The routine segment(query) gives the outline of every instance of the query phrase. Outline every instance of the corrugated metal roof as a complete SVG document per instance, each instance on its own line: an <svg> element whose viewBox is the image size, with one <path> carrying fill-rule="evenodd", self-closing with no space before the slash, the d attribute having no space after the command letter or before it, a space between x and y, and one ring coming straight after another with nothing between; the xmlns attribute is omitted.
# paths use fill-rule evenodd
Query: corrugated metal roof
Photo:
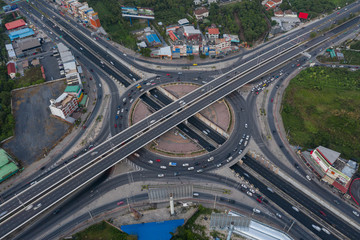
<svg viewBox="0 0 360 240"><path fill-rule="evenodd" d="M18 19L20 20L13 21L5 24L6 29L9 30L13 29L26 25L25 21L22 19Z"/></svg>
<svg viewBox="0 0 360 240"><path fill-rule="evenodd" d="M9 36L10 40L12 41L17 38L23 38L29 36L31 36L35 34L33 30L29 28L23 28L23 29L16 31L10 33Z"/></svg>
<svg viewBox="0 0 360 240"><path fill-rule="evenodd" d="M79 91L80 87L81 86L75 85L73 86L68 86L66 87L64 92L69 92L67 93L72 92L78 93L77 92Z"/></svg>
<svg viewBox="0 0 360 240"><path fill-rule="evenodd" d="M8 155L7 154L5 150L1 149L0 150L0 167L2 167L2 166L7 164L9 161Z"/></svg>
<svg viewBox="0 0 360 240"><path fill-rule="evenodd" d="M7 164L4 166L0 168L0 180L4 180L2 179L4 178L8 177L6 176L18 170L18 167L13 162L9 162L11 163Z"/></svg>

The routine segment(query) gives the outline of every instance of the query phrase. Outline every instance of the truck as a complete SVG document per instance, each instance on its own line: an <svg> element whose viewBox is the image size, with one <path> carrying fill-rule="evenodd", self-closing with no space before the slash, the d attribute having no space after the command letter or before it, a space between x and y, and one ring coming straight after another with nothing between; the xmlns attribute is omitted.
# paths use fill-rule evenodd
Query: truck
<svg viewBox="0 0 360 240"><path fill-rule="evenodd" d="M173 162L169 162L169 166L175 167L176 165L177 167L177 163Z"/></svg>

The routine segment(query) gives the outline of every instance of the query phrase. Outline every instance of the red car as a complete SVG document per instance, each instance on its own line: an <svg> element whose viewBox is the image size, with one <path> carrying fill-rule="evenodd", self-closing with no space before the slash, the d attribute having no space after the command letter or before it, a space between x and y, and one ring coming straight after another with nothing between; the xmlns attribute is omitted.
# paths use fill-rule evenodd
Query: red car
<svg viewBox="0 0 360 240"><path fill-rule="evenodd" d="M300 62L299 64L296 65L299 66L300 66Z"/></svg>
<svg viewBox="0 0 360 240"><path fill-rule="evenodd" d="M165 75L170 76L170 74L168 73Z"/></svg>
<svg viewBox="0 0 360 240"><path fill-rule="evenodd" d="M326 216L326 214L322 211L320 209L319 213L324 216Z"/></svg>
<svg viewBox="0 0 360 240"><path fill-rule="evenodd" d="M121 201L117 203L117 205L121 205L125 203L122 201Z"/></svg>
<svg viewBox="0 0 360 240"><path fill-rule="evenodd" d="M272 97L271 102L273 102L273 98Z"/></svg>
<svg viewBox="0 0 360 240"><path fill-rule="evenodd" d="M117 128L117 124L114 124L114 127Z"/></svg>
<svg viewBox="0 0 360 240"><path fill-rule="evenodd" d="M161 160L160 159L156 159L156 162L161 162Z"/></svg>
<svg viewBox="0 0 360 240"><path fill-rule="evenodd" d="M262 202L261 198L257 198L257 200L259 203L263 203Z"/></svg>

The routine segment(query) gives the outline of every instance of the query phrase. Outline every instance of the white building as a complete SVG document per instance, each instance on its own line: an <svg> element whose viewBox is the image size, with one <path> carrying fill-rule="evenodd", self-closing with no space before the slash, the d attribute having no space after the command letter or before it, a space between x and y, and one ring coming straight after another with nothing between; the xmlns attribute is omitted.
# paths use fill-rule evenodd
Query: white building
<svg viewBox="0 0 360 240"><path fill-rule="evenodd" d="M49 107L52 114L61 118L68 121L68 120L70 116L78 107L78 102L76 96L66 93L62 93L56 100L52 99L50 100L50 104L51 103Z"/></svg>

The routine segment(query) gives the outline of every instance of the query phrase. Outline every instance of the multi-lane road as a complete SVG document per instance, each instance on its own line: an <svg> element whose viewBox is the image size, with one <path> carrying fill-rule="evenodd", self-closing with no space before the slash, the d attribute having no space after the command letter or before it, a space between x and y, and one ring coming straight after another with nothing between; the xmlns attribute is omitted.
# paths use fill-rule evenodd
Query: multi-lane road
<svg viewBox="0 0 360 240"><path fill-rule="evenodd" d="M262 74L268 72L313 46L327 40L339 31L355 23L358 18L323 36L316 38L305 44L298 44L309 37L309 27L301 29L289 36L278 41L277 47L265 50L256 57L239 66L228 73L215 79L204 86L193 92L157 111L148 118L128 128L81 157L59 169L55 172L3 204L0 208L0 212L7 212L1 218L1 224L0 229L4 237L54 204L78 189L85 183L90 181L96 176L171 128L187 119L213 102L224 97L236 89L255 79ZM57 29L57 33L62 34L64 39L78 49L85 47L63 33L64 30ZM102 65L97 56L83 48L84 55L98 65ZM103 69L112 75L122 77L105 64ZM36 210L29 209L29 205L35 206L41 202L42 207ZM314 27L321 25L321 20L311 26ZM56 17L53 19L62 23L66 24ZM46 22L50 27L53 22ZM179 104L180 100L186 104ZM31 14L36 14L34 9ZM154 124L148 124L154 120ZM84 39L83 43L87 44Z"/></svg>

